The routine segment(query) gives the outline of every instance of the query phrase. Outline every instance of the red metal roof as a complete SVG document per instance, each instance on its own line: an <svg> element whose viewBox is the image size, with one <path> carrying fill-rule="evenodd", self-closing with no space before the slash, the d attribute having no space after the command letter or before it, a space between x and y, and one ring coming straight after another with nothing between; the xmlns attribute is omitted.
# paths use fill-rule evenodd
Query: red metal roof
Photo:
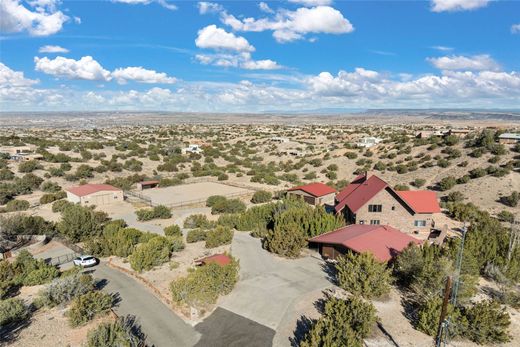
<svg viewBox="0 0 520 347"><path fill-rule="evenodd" d="M203 265L213 263L223 266L227 265L231 263L231 259L228 255L224 254L216 254L194 261L197 263L201 265Z"/></svg>
<svg viewBox="0 0 520 347"><path fill-rule="evenodd" d="M121 189L115 187L107 184L86 184L79 186L73 187L66 189L69 193L70 192L75 195L80 197L84 196L101 191L121 191Z"/></svg>
<svg viewBox="0 0 520 347"><path fill-rule="evenodd" d="M320 197L326 195L334 193L336 193L336 190L331 187L326 185L327 184L319 183L313 183L305 185L304 185L292 188L287 191L292 191L301 190L316 197Z"/></svg>
<svg viewBox="0 0 520 347"><path fill-rule="evenodd" d="M369 252L373 254L378 261L386 262L393 258L411 243L421 244L421 241L387 225L364 225L354 224L320 235L309 240L309 242L327 244L335 244L342 245L358 253Z"/></svg>
<svg viewBox="0 0 520 347"><path fill-rule="evenodd" d="M437 213L441 212L439 204L437 199L436 192L431 191L420 190L422 191L395 191L416 213Z"/></svg>
<svg viewBox="0 0 520 347"><path fill-rule="evenodd" d="M337 194L336 199L337 201L341 201L347 196L362 183L366 180L366 175L362 174L358 176L349 184Z"/></svg>
<svg viewBox="0 0 520 347"><path fill-rule="evenodd" d="M389 186L388 184L377 176L371 176L371 177L358 184L354 183L349 184L339 195L346 196L341 200L338 199L339 203L335 207L336 212L340 212L347 205L351 211L355 213L378 193L382 190Z"/></svg>

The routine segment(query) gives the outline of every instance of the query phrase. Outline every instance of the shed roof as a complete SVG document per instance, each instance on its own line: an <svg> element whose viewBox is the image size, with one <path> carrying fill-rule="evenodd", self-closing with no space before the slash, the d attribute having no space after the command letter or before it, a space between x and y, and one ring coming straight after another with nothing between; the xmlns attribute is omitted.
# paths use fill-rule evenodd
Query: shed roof
<svg viewBox="0 0 520 347"><path fill-rule="evenodd" d="M121 189L115 187L107 184L84 184L86 185L82 185L73 187L66 189L69 192L75 195L80 197L92 194L101 191L121 191Z"/></svg>
<svg viewBox="0 0 520 347"><path fill-rule="evenodd" d="M201 265L207 265L205 264L215 263L219 265L223 266L227 265L231 263L231 259L228 255L224 254L216 254L206 257L205 257L195 261L197 263Z"/></svg>
<svg viewBox="0 0 520 347"><path fill-rule="evenodd" d="M334 193L336 193L336 190L329 186L325 184L321 183L317 182L319 183L313 183L305 185L295 187L288 190L288 191L292 191L301 190L316 197L320 197L326 195Z"/></svg>
<svg viewBox="0 0 520 347"><path fill-rule="evenodd" d="M353 224L315 237L309 240L310 243L335 244L342 245L358 253L369 252L373 254L377 260L384 262L390 260L398 254L411 243L420 244L421 241L387 225L367 225Z"/></svg>
<svg viewBox="0 0 520 347"><path fill-rule="evenodd" d="M504 133L498 136L500 137L498 138L503 139L513 139L520 140L520 133Z"/></svg>

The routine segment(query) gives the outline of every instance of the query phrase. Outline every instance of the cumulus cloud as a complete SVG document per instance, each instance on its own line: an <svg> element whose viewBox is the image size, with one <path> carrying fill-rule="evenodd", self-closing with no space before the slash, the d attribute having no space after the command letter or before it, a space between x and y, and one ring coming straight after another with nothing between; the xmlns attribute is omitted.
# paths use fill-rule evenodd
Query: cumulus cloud
<svg viewBox="0 0 520 347"><path fill-rule="evenodd" d="M497 70L501 67L499 65L493 58L486 54L485 54L466 57L468 56L448 56L433 58L426 58L430 63L437 68L443 70L469 70L473 71L486 70Z"/></svg>
<svg viewBox="0 0 520 347"><path fill-rule="evenodd" d="M39 81L25 78L24 73L18 71L14 71L4 64L0 62L0 87L24 87L31 86L38 83Z"/></svg>
<svg viewBox="0 0 520 347"><path fill-rule="evenodd" d="M273 32L273 37L280 43L289 42L305 38L305 35L311 33L343 34L352 32L354 29L353 25L344 17L340 11L328 6L319 6L310 8L303 7L292 11L282 9L278 10L271 18L259 18L261 19L249 18L239 19L225 11L221 13L221 21L232 28L236 31L245 31L260 32L269 30Z"/></svg>
<svg viewBox="0 0 520 347"><path fill-rule="evenodd" d="M37 0L28 2L27 7L21 4L20 0L2 0L0 3L0 31L10 33L28 32L32 36L48 36L59 32L63 26L70 18L56 8L59 3L59 0Z"/></svg>
<svg viewBox="0 0 520 347"><path fill-rule="evenodd" d="M60 46L54 45L47 45L40 47L38 51L40 53L69 53L69 50Z"/></svg>
<svg viewBox="0 0 520 347"><path fill-rule="evenodd" d="M486 7L491 0L431 0L431 10L434 12L448 12L463 11L474 10L479 8Z"/></svg>
<svg viewBox="0 0 520 347"><path fill-rule="evenodd" d="M174 77L170 77L165 73L159 73L153 70L149 70L142 67L127 67L125 68L119 68L113 71L111 75L118 83L123 84L127 83L129 80L137 82L145 83L160 84L172 84L176 82L176 80Z"/></svg>
<svg viewBox="0 0 520 347"><path fill-rule="evenodd" d="M163 7L170 10L178 10L177 6L173 4L166 0L112 0L113 2L118 3L122 3L132 5L147 5L153 3L157 3Z"/></svg>
<svg viewBox="0 0 520 347"><path fill-rule="evenodd" d="M198 36L195 41L196 46L200 48L206 48L218 50L246 51L250 52L256 49L243 37L227 32L223 29L219 28L215 25L210 25L198 31Z"/></svg>
<svg viewBox="0 0 520 347"><path fill-rule="evenodd" d="M519 34L520 32L520 22L519 24L515 24L511 26L511 33L515 34Z"/></svg>
<svg viewBox="0 0 520 347"><path fill-rule="evenodd" d="M167 75L166 73L162 73L140 67L131 67L119 68L111 72L102 67L102 65L90 56L85 56L78 60L70 59L59 56L53 59L35 57L35 70L48 74L69 79L73 79L97 81L109 81L114 79L120 84L125 84L130 81L153 84L171 84L176 82L176 79Z"/></svg>
<svg viewBox="0 0 520 347"><path fill-rule="evenodd" d="M208 65L212 65L222 67L231 67L240 68L248 70L274 70L283 68L278 63L270 59L262 60L254 60L249 52L243 52L238 54L229 53L205 54L199 54L195 57L201 64Z"/></svg>
<svg viewBox="0 0 520 347"><path fill-rule="evenodd" d="M198 2L197 6L200 14L217 13L221 11L223 11L223 6L217 3L207 2Z"/></svg>
<svg viewBox="0 0 520 347"><path fill-rule="evenodd" d="M259 9L263 12L271 14L275 12L270 8L268 4L264 2L260 2L258 5Z"/></svg>

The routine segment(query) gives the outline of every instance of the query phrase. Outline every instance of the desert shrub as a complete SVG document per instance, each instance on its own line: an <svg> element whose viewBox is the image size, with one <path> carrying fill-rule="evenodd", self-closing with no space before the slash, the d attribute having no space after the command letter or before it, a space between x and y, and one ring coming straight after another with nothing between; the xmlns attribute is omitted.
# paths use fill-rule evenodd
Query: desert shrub
<svg viewBox="0 0 520 347"><path fill-rule="evenodd" d="M66 194L63 190L62 192L54 193L48 193L41 196L40 200L40 204L46 204L62 199L66 197Z"/></svg>
<svg viewBox="0 0 520 347"><path fill-rule="evenodd" d="M514 214L508 211L502 210L497 216L501 221L506 222L512 223L513 222L515 218Z"/></svg>
<svg viewBox="0 0 520 347"><path fill-rule="evenodd" d="M89 321L100 315L105 314L112 308L114 301L113 297L110 295L100 291L92 291L78 297L73 300L70 308L66 314L72 327L76 327L85 324Z"/></svg>
<svg viewBox="0 0 520 347"><path fill-rule="evenodd" d="M408 186L404 184L398 184L394 186L394 190L399 191L406 191L410 190L409 186Z"/></svg>
<svg viewBox="0 0 520 347"><path fill-rule="evenodd" d="M88 332L87 338L86 347L139 347L144 346L145 336L141 331L140 328L136 323L135 318L130 316L120 317L115 321L102 323L92 330Z"/></svg>
<svg viewBox="0 0 520 347"><path fill-rule="evenodd" d="M455 186L457 182L455 177L451 176L447 176L449 177L444 177L439 183L439 187L442 191L446 191L449 190Z"/></svg>
<svg viewBox="0 0 520 347"><path fill-rule="evenodd" d="M465 184L469 182L471 178L470 177L469 175L465 175L460 177L459 177L456 182L458 184Z"/></svg>
<svg viewBox="0 0 520 347"><path fill-rule="evenodd" d="M184 248L181 237L176 237L172 238L168 237L156 236L144 243L139 245L129 257L131 268L139 272L147 271L168 261L169 261L171 254L173 250L178 251L180 247Z"/></svg>
<svg viewBox="0 0 520 347"><path fill-rule="evenodd" d="M239 266L237 260L233 259L231 263L224 266L214 263L207 264L197 268L186 276L175 280L170 285L173 301L179 304L202 308L215 303L219 295L225 295L231 292L238 279L238 270Z"/></svg>
<svg viewBox="0 0 520 347"><path fill-rule="evenodd" d="M229 199L223 198L226 200L219 200L214 203L211 207L212 207L211 212L212 214L233 213L238 213L243 212L246 210L246 206L243 202L238 199Z"/></svg>
<svg viewBox="0 0 520 347"><path fill-rule="evenodd" d="M49 193L56 193L62 191L61 186L55 182L49 181L45 181L40 185L40 189L44 192Z"/></svg>
<svg viewBox="0 0 520 347"><path fill-rule="evenodd" d="M80 206L81 205L71 205L66 207L65 207L61 213L62 217L61 221L57 224L58 231L72 240L76 242L82 240L87 239L100 233L103 228L104 224L108 221L108 217L106 213L94 210L93 208Z"/></svg>
<svg viewBox="0 0 520 347"><path fill-rule="evenodd" d="M390 291L391 270L387 268L386 263L378 262L371 253L365 253L357 254L349 251L344 257L341 257L336 265L337 276L337 280L340 287L354 294L362 296L369 299L380 297Z"/></svg>
<svg viewBox="0 0 520 347"><path fill-rule="evenodd" d="M188 243L192 243L206 240L207 233L205 230L201 229L192 229L194 230L189 230L187 234L187 241Z"/></svg>
<svg viewBox="0 0 520 347"><path fill-rule="evenodd" d="M504 204L511 207L517 207L520 201L520 192L516 191L514 191L508 196L501 197L500 201Z"/></svg>
<svg viewBox="0 0 520 347"><path fill-rule="evenodd" d="M442 305L443 301L441 297L437 295L437 297L430 298L421 303L417 311L417 320L415 323L415 328L431 336L435 336L437 332ZM447 316L452 324L450 326L450 336L454 337L460 335L464 334L467 324L466 318L462 316L460 310L455 308L450 304L448 304Z"/></svg>
<svg viewBox="0 0 520 347"><path fill-rule="evenodd" d="M215 228L207 231L205 237L206 242L205 247L208 248L212 248L217 247L223 245L230 244L233 238L233 230L220 225Z"/></svg>
<svg viewBox="0 0 520 347"><path fill-rule="evenodd" d="M9 237L19 235L32 235L36 234L43 235L53 235L55 232L53 223L47 221L43 218L39 216L32 216L21 214L14 214L9 216L0 216L0 228L4 236Z"/></svg>
<svg viewBox="0 0 520 347"><path fill-rule="evenodd" d="M446 198L448 200L446 201L454 202L458 202L463 201L465 197L464 196L461 192L457 191L453 191L448 194Z"/></svg>
<svg viewBox="0 0 520 347"><path fill-rule="evenodd" d="M13 172L6 168L2 169L0 169L0 181L9 180L10 180L14 179L15 176Z"/></svg>
<svg viewBox="0 0 520 347"><path fill-rule="evenodd" d="M423 186L426 182L426 180L425 179L417 178L412 182L412 184L413 186L419 188Z"/></svg>
<svg viewBox="0 0 520 347"><path fill-rule="evenodd" d="M469 173L471 178L474 179L486 176L487 175L487 171L485 169L481 168L475 168L477 169L470 170Z"/></svg>
<svg viewBox="0 0 520 347"><path fill-rule="evenodd" d="M170 209L163 205L160 205L156 206L151 209L144 209L138 210L135 212L139 221L148 221L154 219L166 219L171 218L172 215Z"/></svg>
<svg viewBox="0 0 520 347"><path fill-rule="evenodd" d="M5 281L11 281L15 284L30 286L44 284L59 276L59 272L57 268L51 265L46 264L43 260L37 260L26 250L22 250L17 256L17 257L8 270L6 265L4 270L7 270L7 274L8 278L4 278Z"/></svg>
<svg viewBox="0 0 520 347"><path fill-rule="evenodd" d="M36 269L33 270L26 274L26 275L23 279L22 283L27 286L31 286L36 285L43 284L48 282L59 276L59 271L56 267L48 265L40 262Z"/></svg>
<svg viewBox="0 0 520 347"><path fill-rule="evenodd" d="M298 345L302 347L315 347L338 346L360 347L364 346L363 341L370 333L376 321L376 309L370 302L366 302L356 296L352 296L346 300L339 299L334 297L329 298L325 304L323 314L317 321L313 322L312 326L303 339Z"/></svg>
<svg viewBox="0 0 520 347"><path fill-rule="evenodd" d="M264 203L271 201L272 197L272 193L267 191L265 191L261 190L263 191L258 191L254 193L252 197L251 202L255 204Z"/></svg>
<svg viewBox="0 0 520 347"><path fill-rule="evenodd" d="M469 327L467 331L466 336L472 341L479 344L494 344L508 342L511 338L508 333L508 329L511 323L509 314L507 312L500 304L494 301L483 301L474 304L465 311L465 317L467 318Z"/></svg>
<svg viewBox="0 0 520 347"><path fill-rule="evenodd" d="M210 222L206 216L201 214L193 214L195 215L191 215L186 218L183 224L184 228L190 229L199 228L203 228L205 229L210 228L215 224L212 222Z"/></svg>
<svg viewBox="0 0 520 347"><path fill-rule="evenodd" d="M164 234L167 236L182 236L182 232L179 226L177 225L170 225L172 226L165 227L164 230Z"/></svg>
<svg viewBox="0 0 520 347"><path fill-rule="evenodd" d="M43 168L41 164L36 160L27 160L29 161L25 161L19 164L18 169L19 172L24 173L30 173L36 170L42 169Z"/></svg>
<svg viewBox="0 0 520 347"><path fill-rule="evenodd" d="M264 248L273 253L290 258L295 258L299 256L302 248L306 246L307 243L305 234L301 231L300 226L293 222L291 223L277 224L273 230L268 231L263 244Z"/></svg>
<svg viewBox="0 0 520 347"><path fill-rule="evenodd" d="M61 212L67 207L72 205L74 204L66 200L57 200L59 201L55 201L52 205L52 211L56 213L57 212Z"/></svg>
<svg viewBox="0 0 520 347"><path fill-rule="evenodd" d="M58 278L54 280L45 288L40 292L39 297L40 302L45 305L51 307L69 302L78 297L94 290L94 282L91 275L81 274L78 273L74 275Z"/></svg>
<svg viewBox="0 0 520 347"><path fill-rule="evenodd" d="M92 254L100 256L108 256L115 255L121 257L127 257L133 252L137 244L146 242L157 235L150 233L146 233L134 228L123 228L126 224L120 220L118 220L109 222L104 228L102 234L98 237L87 240L86 246Z"/></svg>
<svg viewBox="0 0 520 347"><path fill-rule="evenodd" d="M213 207L214 205L223 203L228 199L224 196L218 195L214 195L209 197L208 197L206 201L206 206L209 207Z"/></svg>
<svg viewBox="0 0 520 347"><path fill-rule="evenodd" d="M25 305L22 299L14 298L9 299L0 301L0 326L4 326L13 323L23 321L29 317L29 310Z"/></svg>
<svg viewBox="0 0 520 347"><path fill-rule="evenodd" d="M7 203L5 208L7 212L25 211L25 210L29 209L30 205L29 201L23 200L12 200Z"/></svg>

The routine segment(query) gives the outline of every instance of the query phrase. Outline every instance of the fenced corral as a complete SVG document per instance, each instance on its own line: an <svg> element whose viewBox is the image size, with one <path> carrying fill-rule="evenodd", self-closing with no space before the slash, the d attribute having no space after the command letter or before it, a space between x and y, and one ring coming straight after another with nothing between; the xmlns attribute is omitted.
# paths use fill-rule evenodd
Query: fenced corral
<svg viewBox="0 0 520 347"><path fill-rule="evenodd" d="M81 255L82 254L74 252L68 254L62 255L52 258L51 258L46 262L52 265L57 266L65 264L71 262L77 257Z"/></svg>
<svg viewBox="0 0 520 347"><path fill-rule="evenodd" d="M142 192L124 192L128 195L137 198L151 206L163 205L172 208L178 208L186 206L196 205L205 203L208 197L215 195L220 195L229 198L235 198L252 196L256 190L248 188L233 186L227 184L223 184L219 182L208 182L206 181L162 188L149 189Z"/></svg>

